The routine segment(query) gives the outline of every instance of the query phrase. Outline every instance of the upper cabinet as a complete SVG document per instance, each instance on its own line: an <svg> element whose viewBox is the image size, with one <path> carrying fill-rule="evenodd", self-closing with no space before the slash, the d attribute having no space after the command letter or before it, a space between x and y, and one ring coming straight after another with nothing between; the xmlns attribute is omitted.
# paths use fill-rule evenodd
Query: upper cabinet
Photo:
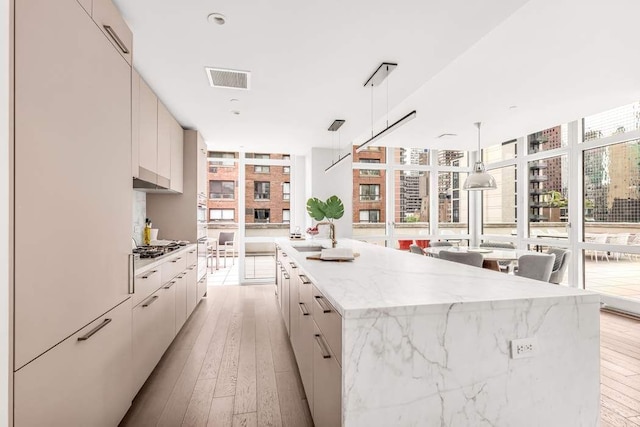
<svg viewBox="0 0 640 427"><path fill-rule="evenodd" d="M130 66L132 63L133 35L116 7L111 0L92 0L92 18ZM87 2L83 1L81 4Z"/></svg>
<svg viewBox="0 0 640 427"><path fill-rule="evenodd" d="M197 194L199 199L207 197L207 147L205 142L200 133L198 131L197 136Z"/></svg>
<svg viewBox="0 0 640 427"><path fill-rule="evenodd" d="M128 266L131 249L131 69L79 4L74 0L32 0L15 2L15 194L15 288L14 297L15 369L26 364L128 298ZM34 268L34 257L43 242L55 242L57 249L37 259L38 268ZM44 205L52 227L39 227ZM47 64L48 72L42 73L42 64Z"/></svg>
<svg viewBox="0 0 640 427"><path fill-rule="evenodd" d="M139 179L134 182L134 187L142 189L150 188L155 190L159 188L181 193L183 189L183 129L153 91L134 69L132 75L132 176Z"/></svg>
<svg viewBox="0 0 640 427"><path fill-rule="evenodd" d="M139 80L139 103L138 107L139 115L139 178L156 183L155 175L157 174L158 168L157 141L158 141L158 101L155 94L141 77Z"/></svg>
<svg viewBox="0 0 640 427"><path fill-rule="evenodd" d="M171 123L171 172L170 189L177 192L182 193L183 191L183 177L184 169L183 165L184 147L184 130L174 118Z"/></svg>
<svg viewBox="0 0 640 427"><path fill-rule="evenodd" d="M169 187L169 183L171 176L171 123L173 118L162 102L158 101L158 130L157 135L158 180L158 184L164 187Z"/></svg>

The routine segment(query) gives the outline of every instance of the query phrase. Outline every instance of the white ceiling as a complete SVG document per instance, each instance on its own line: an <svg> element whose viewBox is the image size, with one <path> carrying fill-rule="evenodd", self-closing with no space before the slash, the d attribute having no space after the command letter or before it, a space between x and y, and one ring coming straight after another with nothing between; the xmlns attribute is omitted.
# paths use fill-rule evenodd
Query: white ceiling
<svg viewBox="0 0 640 427"><path fill-rule="evenodd" d="M347 120L340 133L341 144L362 142L371 134L372 92L362 84L383 60L400 64L388 79L389 123L416 108L418 117L380 141L380 145L426 147L471 148L476 144L475 121L483 121L483 145L500 142L596 112L640 99L640 56L637 51L637 18L640 14L640 2L634 0L454 0L402 1L364 0L312 2L293 0L242 2L227 0L213 2L202 0L115 0L134 33L134 65L184 127L200 129L211 149L304 153L312 146L337 147L337 138L326 129L335 118ZM210 88L204 69L205 65L252 71L252 83L250 91ZM372 91L376 133L387 118L387 82ZM208 24L206 17L216 11L228 17L226 26ZM434 138L441 133L455 133L460 136L445 141ZM233 115L230 109L240 109L240 116ZM229 103L232 98L240 99L236 106Z"/></svg>

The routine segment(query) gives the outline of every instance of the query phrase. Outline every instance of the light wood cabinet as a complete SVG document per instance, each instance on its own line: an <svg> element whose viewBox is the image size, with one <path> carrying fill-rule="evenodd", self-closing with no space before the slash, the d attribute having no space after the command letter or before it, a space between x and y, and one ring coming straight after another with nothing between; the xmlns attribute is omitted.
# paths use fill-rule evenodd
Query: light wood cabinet
<svg viewBox="0 0 640 427"><path fill-rule="evenodd" d="M198 300L197 295L197 266L194 265L187 268L186 283L186 298L187 318L189 317L195 308Z"/></svg>
<svg viewBox="0 0 640 427"><path fill-rule="evenodd" d="M148 270L134 277L134 293L132 296L133 306L137 305L158 289L162 283L161 278L161 266L156 267Z"/></svg>
<svg viewBox="0 0 640 427"><path fill-rule="evenodd" d="M165 351L175 336L175 322L176 288L167 284L159 289L132 310L133 334L133 381L134 393L138 392L159 361Z"/></svg>
<svg viewBox="0 0 640 427"><path fill-rule="evenodd" d="M290 275L285 266L282 267L282 301L281 312L285 325L288 335L290 332ZM283 258L282 264L285 265L287 259Z"/></svg>
<svg viewBox="0 0 640 427"><path fill-rule="evenodd" d="M116 7L111 0L92 0L92 18L116 49L130 66L132 63L133 35Z"/></svg>
<svg viewBox="0 0 640 427"><path fill-rule="evenodd" d="M202 197L207 198L207 178L208 174L207 163L207 157L208 153L206 144L200 133L198 131L197 136L197 192L198 196Z"/></svg>
<svg viewBox="0 0 640 427"><path fill-rule="evenodd" d="M170 189L181 194L183 191L184 169L183 165L184 147L184 130L176 120L172 118L171 125L171 166Z"/></svg>
<svg viewBox="0 0 640 427"><path fill-rule="evenodd" d="M128 256L131 250L131 69L76 0L32 0L16 2L15 7L15 319L15 369L20 367L72 335L79 329L128 298ZM56 248L39 257L43 242ZM48 225L40 225L45 211ZM39 267L33 267L35 256ZM41 72L44 63L48 72Z"/></svg>
<svg viewBox="0 0 640 427"><path fill-rule="evenodd" d="M90 15L92 11L92 0L77 0L80 5L84 8L86 12Z"/></svg>
<svg viewBox="0 0 640 427"><path fill-rule="evenodd" d="M299 308L299 278L297 272L297 265L293 262L289 261L289 267L288 271L290 272L289 287L289 301L290 341L296 357L299 355L300 333Z"/></svg>
<svg viewBox="0 0 640 427"><path fill-rule="evenodd" d="M186 321L187 317L187 269L175 278L176 297L175 299L176 303L175 310L175 328L176 334L178 333Z"/></svg>
<svg viewBox="0 0 640 427"><path fill-rule="evenodd" d="M327 344L324 335L318 326L314 325L313 369L313 418L315 427L334 427L342 425L342 410L341 403L342 397L341 388L342 372L333 352Z"/></svg>
<svg viewBox="0 0 640 427"><path fill-rule="evenodd" d="M141 77L139 83L139 157L140 179L151 180L155 183L158 166L157 142L158 138L158 101L156 95Z"/></svg>
<svg viewBox="0 0 640 427"><path fill-rule="evenodd" d="M200 279L197 283L197 287L196 304L206 295L207 291L207 277L205 276Z"/></svg>
<svg viewBox="0 0 640 427"><path fill-rule="evenodd" d="M139 178L139 172L140 160L139 156L140 134L140 77L137 71L132 68L131 85L131 156L132 160L131 165L131 169L132 177Z"/></svg>
<svg viewBox="0 0 640 427"><path fill-rule="evenodd" d="M303 274L298 275L298 291L299 301L297 309L298 319L299 325L297 341L297 349L296 359L304 389L310 409L313 413L313 357L314 335L314 323L312 315L312 285L308 278Z"/></svg>
<svg viewBox="0 0 640 427"><path fill-rule="evenodd" d="M131 301L127 300L71 336L15 373L14 382L14 426L117 426L129 407L133 396L132 380L131 323Z"/></svg>
<svg viewBox="0 0 640 427"><path fill-rule="evenodd" d="M160 178L164 178L167 184L166 187L169 187L169 182L171 178L171 123L173 119L169 112L162 102L158 101L158 119L157 142L157 172Z"/></svg>

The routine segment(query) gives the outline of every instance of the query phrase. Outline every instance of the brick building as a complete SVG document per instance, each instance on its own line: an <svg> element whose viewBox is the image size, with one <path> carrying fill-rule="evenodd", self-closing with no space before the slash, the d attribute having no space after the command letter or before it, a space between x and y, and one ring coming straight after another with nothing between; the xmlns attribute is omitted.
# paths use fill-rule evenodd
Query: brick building
<svg viewBox="0 0 640 427"><path fill-rule="evenodd" d="M374 169L353 169L353 216L352 218L354 223L383 223L386 221L385 202L386 189L385 185L386 171ZM357 154L353 146L353 162L368 163L385 163L385 147L371 147Z"/></svg>
<svg viewBox="0 0 640 427"><path fill-rule="evenodd" d="M288 223L290 219L290 166L255 165L245 165L245 223ZM238 222L239 218L238 205L238 172L237 153L210 152L208 156L217 158L209 161L208 181L209 187L208 213L210 222ZM256 159L288 159L289 155L277 154L261 154L247 153L245 157Z"/></svg>

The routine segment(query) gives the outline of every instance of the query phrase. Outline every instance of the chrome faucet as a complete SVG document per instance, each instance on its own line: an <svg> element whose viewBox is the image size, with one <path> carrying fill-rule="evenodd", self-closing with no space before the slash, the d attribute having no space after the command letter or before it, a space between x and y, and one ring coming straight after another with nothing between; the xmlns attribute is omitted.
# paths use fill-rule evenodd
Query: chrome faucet
<svg viewBox="0 0 640 427"><path fill-rule="evenodd" d="M332 248L336 248L337 242L335 235L335 227L334 223L326 221L325 222L321 222L315 225L318 226L325 225L329 225L330 229L330 231L329 236L332 242Z"/></svg>

